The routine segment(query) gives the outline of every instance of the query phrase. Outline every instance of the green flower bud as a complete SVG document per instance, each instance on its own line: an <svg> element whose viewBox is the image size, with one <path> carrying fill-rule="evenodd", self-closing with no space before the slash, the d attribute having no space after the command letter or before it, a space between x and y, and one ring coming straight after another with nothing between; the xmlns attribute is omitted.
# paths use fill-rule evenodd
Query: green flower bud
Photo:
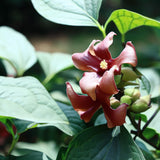
<svg viewBox="0 0 160 160"><path fill-rule="evenodd" d="M111 97L110 100L110 104L113 109L117 109L115 108L119 107L120 103L121 102L114 97Z"/></svg>
<svg viewBox="0 0 160 160"><path fill-rule="evenodd" d="M144 100L148 105L150 105L151 99L151 95L147 95L140 98L140 99Z"/></svg>
<svg viewBox="0 0 160 160"><path fill-rule="evenodd" d="M124 90L124 94L129 96L133 98L132 99L133 102L140 98L140 93L139 89L133 88L128 88Z"/></svg>
<svg viewBox="0 0 160 160"><path fill-rule="evenodd" d="M128 104L129 106L132 102L132 98L130 96L126 95L125 95L123 96L122 96L120 100L121 104L124 103Z"/></svg>
<svg viewBox="0 0 160 160"><path fill-rule="evenodd" d="M139 77L131 68L127 67L123 67L121 70L122 75L123 73L122 80L125 81L133 81L137 79Z"/></svg>
<svg viewBox="0 0 160 160"><path fill-rule="evenodd" d="M148 96L144 96L137 100L131 105L130 110L136 113L144 112L145 111L150 108L150 95L146 95Z"/></svg>

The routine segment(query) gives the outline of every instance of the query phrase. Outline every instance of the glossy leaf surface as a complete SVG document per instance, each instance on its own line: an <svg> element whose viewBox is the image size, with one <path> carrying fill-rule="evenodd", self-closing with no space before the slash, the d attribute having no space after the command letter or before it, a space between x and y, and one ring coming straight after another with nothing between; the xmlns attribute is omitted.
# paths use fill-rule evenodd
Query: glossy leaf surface
<svg viewBox="0 0 160 160"><path fill-rule="evenodd" d="M63 112L47 91L41 84L38 80L32 77L12 78L4 77L0 77L0 108L1 112L0 115L2 116L11 117L23 120L35 122L35 123L51 125L57 127L61 130L70 135L74 134L74 131L70 127L70 123L67 118Z"/></svg>
<svg viewBox="0 0 160 160"><path fill-rule="evenodd" d="M27 40L25 36L9 27L3 26L1 27L0 28L0 58L6 60L5 62L4 60L4 64L8 74L11 75L23 75L23 73L31 67L36 61L37 60L34 48L33 47L29 41Z"/></svg>
<svg viewBox="0 0 160 160"><path fill-rule="evenodd" d="M14 156L4 157L0 157L0 159L5 160L28 160L32 159L37 160L52 160L48 157L47 156L47 155L41 152L33 151L29 153L21 156Z"/></svg>
<svg viewBox="0 0 160 160"><path fill-rule="evenodd" d="M121 159L127 160L131 159L136 160L145 160L145 159L142 153L136 144L135 144L127 130L123 127L120 128L120 130L116 131L112 129L108 129L106 125L102 125L96 127L90 128L84 131L75 138L73 140L70 144L65 156L66 157L62 160L73 160L71 159L78 160L116 160L123 160Z"/></svg>
<svg viewBox="0 0 160 160"><path fill-rule="evenodd" d="M46 76L46 77L45 81L47 82L53 78L55 74L56 74L61 71L68 68L69 67L73 66L73 64L72 60L71 55L64 53L55 53L51 54L51 53L38 52L37 55L40 63L43 69Z"/></svg>
<svg viewBox="0 0 160 160"><path fill-rule="evenodd" d="M160 22L155 20L142 15L135 12L130 11L125 9L121 9L113 11L106 23L107 26L109 22L113 21L121 34L123 35L124 34L130 30L144 25L145 26L156 27L160 28Z"/></svg>
<svg viewBox="0 0 160 160"><path fill-rule="evenodd" d="M33 5L34 7L38 12L41 15L45 18L53 22L62 24L80 26L96 26L96 21L98 18L99 11L101 4L102 0L64 0L32 0Z"/></svg>

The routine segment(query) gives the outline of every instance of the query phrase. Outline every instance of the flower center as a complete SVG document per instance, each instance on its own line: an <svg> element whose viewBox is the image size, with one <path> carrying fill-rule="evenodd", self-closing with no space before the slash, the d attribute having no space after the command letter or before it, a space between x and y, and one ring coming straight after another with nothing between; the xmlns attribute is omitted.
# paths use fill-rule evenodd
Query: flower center
<svg viewBox="0 0 160 160"><path fill-rule="evenodd" d="M101 69L106 70L108 68L108 64L105 60L104 58L100 63L100 67Z"/></svg>

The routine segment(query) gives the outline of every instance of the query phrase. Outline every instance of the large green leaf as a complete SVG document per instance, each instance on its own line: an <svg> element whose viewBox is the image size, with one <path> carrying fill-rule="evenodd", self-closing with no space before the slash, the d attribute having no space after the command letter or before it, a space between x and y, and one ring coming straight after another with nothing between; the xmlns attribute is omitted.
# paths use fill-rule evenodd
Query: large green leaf
<svg viewBox="0 0 160 160"><path fill-rule="evenodd" d="M16 145L15 153L17 153L21 155L24 151L21 154L21 151L26 149L29 150L42 152L46 154L47 156L53 160L55 160L59 149L58 145L54 142L51 141L47 142L39 141L41 142L34 143L18 142ZM14 155L14 150L13 153Z"/></svg>
<svg viewBox="0 0 160 160"><path fill-rule="evenodd" d="M144 146L146 145L139 141L136 141L136 143L140 148L142 152L145 157L146 160L154 160L156 159L152 156L152 152L148 150L146 146Z"/></svg>
<svg viewBox="0 0 160 160"><path fill-rule="evenodd" d="M58 102L57 103L58 105L62 110L66 116L68 120L69 124L68 124L74 134L76 134L83 130L85 127L86 129L86 127L85 123L81 120L78 114L73 108L74 107ZM17 119L12 119L13 123L16 127L18 133L22 133L29 129L35 128L37 127L48 126L48 124L38 124L34 122L21 120Z"/></svg>
<svg viewBox="0 0 160 160"><path fill-rule="evenodd" d="M87 129L80 134L76 137L73 140L70 144L67 151L64 159L63 160L100 160L130 160L128 159L137 160L145 160L145 159L142 153L133 140L127 130L123 127L121 127L119 131L115 132L116 131L112 129L108 129L106 125L100 125L102 126L98 126Z"/></svg>
<svg viewBox="0 0 160 160"><path fill-rule="evenodd" d="M7 73L11 75L16 74L21 75L35 63L37 59L36 56L35 51L33 47L29 41L20 33L16 31L11 28L5 26L1 26L3 27L0 27L0 58L1 58L7 61L3 61L7 71Z"/></svg>
<svg viewBox="0 0 160 160"><path fill-rule="evenodd" d="M152 97L152 98L157 97L160 95L160 77L159 75L154 69L150 68L139 68L138 70L145 76L142 76L142 86L141 84L142 88L141 87L142 91L143 92L145 93L143 94L148 94L150 93ZM147 90L147 92L144 91Z"/></svg>
<svg viewBox="0 0 160 160"><path fill-rule="evenodd" d="M38 52L37 55L40 63L43 69L46 76L45 83L46 83L54 77L54 75L63 70L67 68L72 66L73 64L72 60L71 55L64 53L55 53L51 54L51 53Z"/></svg>
<svg viewBox="0 0 160 160"><path fill-rule="evenodd" d="M84 26L96 26L97 21L100 7L101 5L102 0L32 0L33 5L40 15L53 22L63 24L69 25Z"/></svg>
<svg viewBox="0 0 160 160"><path fill-rule="evenodd" d="M58 102L57 103L64 113L68 119L69 123L69 125L74 133L78 133L78 132L82 131L82 129L86 128L86 127L85 123L81 120L79 115L78 114L73 108L74 107Z"/></svg>
<svg viewBox="0 0 160 160"><path fill-rule="evenodd" d="M58 127L59 129L70 135L71 135L75 134L71 127L69 121L57 104L38 80L32 77L13 78L5 77L0 77L0 116L12 117L15 118L28 121L50 125Z"/></svg>
<svg viewBox="0 0 160 160"><path fill-rule="evenodd" d="M149 80L148 80L143 74L140 79L141 79L141 88L147 92L149 95L151 90L151 85Z"/></svg>
<svg viewBox="0 0 160 160"><path fill-rule="evenodd" d="M2 158L2 160L31 160L29 159L38 160L51 160L46 154L41 152L35 151L27 151L30 153L20 156L15 156L1 157L0 158Z"/></svg>
<svg viewBox="0 0 160 160"><path fill-rule="evenodd" d="M16 119L12 119L12 121L16 128L16 132L19 134L20 134L30 129L35 128L36 128L38 124L34 122L24 120Z"/></svg>
<svg viewBox="0 0 160 160"><path fill-rule="evenodd" d="M130 30L144 25L145 26L157 27L160 28L160 22L155 20L142 15L125 9L121 9L117 10L113 12L112 13L107 21L105 25L105 27L107 26L109 22L113 21L121 34L123 35L124 34Z"/></svg>

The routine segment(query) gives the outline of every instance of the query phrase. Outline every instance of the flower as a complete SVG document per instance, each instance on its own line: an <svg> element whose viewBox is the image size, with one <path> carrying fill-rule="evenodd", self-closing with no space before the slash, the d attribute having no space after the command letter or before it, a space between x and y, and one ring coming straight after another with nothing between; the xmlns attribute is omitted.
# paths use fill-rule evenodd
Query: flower
<svg viewBox="0 0 160 160"><path fill-rule="evenodd" d="M0 122L0 146L3 146L4 145L6 140L8 139L10 135L8 131L7 132L6 128L4 124Z"/></svg>
<svg viewBox="0 0 160 160"><path fill-rule="evenodd" d="M81 70L86 71L83 76L79 83L82 92L87 95L79 95L75 93L70 83L67 81L67 94L71 102L74 109L78 112L80 116L85 122L89 122L95 112L102 106L105 116L107 120L107 124L109 128L122 125L125 121L125 118L127 110L127 104L122 104L117 108L113 110L110 106L110 97L113 95L119 93L114 80L114 75L120 74L121 70L121 65L125 63L129 64L135 67L137 64L137 58L134 46L131 42L127 42L125 47L121 53L116 59L112 58L110 53L109 48L113 41L114 32L110 32L103 41L93 40L88 48L82 53L76 53L72 55L72 59L74 64L77 68ZM98 42L98 44L94 44Z"/></svg>
<svg viewBox="0 0 160 160"><path fill-rule="evenodd" d="M1 149L5 148L8 143L12 143L11 142L12 135L11 132L8 131L6 125L5 127L5 123L4 125L1 121L0 124L0 145ZM14 134L16 134L16 126L14 125L12 125L12 129Z"/></svg>

